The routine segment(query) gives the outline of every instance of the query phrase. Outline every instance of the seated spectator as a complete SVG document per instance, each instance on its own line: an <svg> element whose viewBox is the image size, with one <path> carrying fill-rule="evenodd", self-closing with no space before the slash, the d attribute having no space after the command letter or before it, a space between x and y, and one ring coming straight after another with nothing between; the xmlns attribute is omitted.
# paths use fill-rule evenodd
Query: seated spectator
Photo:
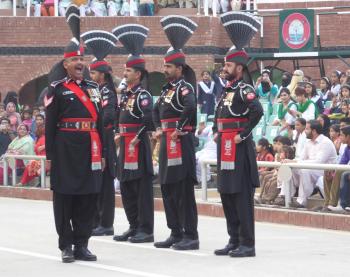
<svg viewBox="0 0 350 277"><path fill-rule="evenodd" d="M107 9L105 0L91 0L90 3L90 7L96 17L100 17L107 16Z"/></svg>
<svg viewBox="0 0 350 277"><path fill-rule="evenodd" d="M333 94L331 92L331 83L328 77L322 77L320 81L320 90L322 101L325 103L332 100Z"/></svg>
<svg viewBox="0 0 350 277"><path fill-rule="evenodd" d="M315 208L315 210L320 210L325 212L335 210L339 210L338 201L339 201L339 192L343 177L342 176L345 171L341 170L337 170L335 171L325 171L324 184L324 200L325 198L324 206ZM348 126L341 129L341 137L340 135L342 141L346 146L344 153L341 157L339 164L349 164L350 160L350 147L347 145L350 145L350 127ZM338 208L333 208L337 206Z"/></svg>
<svg viewBox="0 0 350 277"><path fill-rule="evenodd" d="M207 142L204 146L202 150L196 152L196 172L197 180L201 180L201 162L204 160L212 159L216 159L217 157L217 148L216 141L215 143L212 136L210 136ZM210 181L211 177L210 167L211 166L207 165L207 181Z"/></svg>
<svg viewBox="0 0 350 277"><path fill-rule="evenodd" d="M16 138L9 144L8 149L5 154L26 155L33 155L34 153L34 143L33 139L29 136L29 131L28 127L24 124L20 124L18 127L17 132L18 134ZM24 166L28 164L28 160L24 160L16 159L18 160L10 159L9 160L9 173L11 173L10 167L11 168L16 168L17 170L17 175L23 174ZM0 168L0 184L3 184L3 170L4 169Z"/></svg>
<svg viewBox="0 0 350 277"><path fill-rule="evenodd" d="M205 139L209 139L209 138L212 134L212 128L211 126L207 126L205 121L203 121L199 123L198 127L195 132L195 136L199 138Z"/></svg>
<svg viewBox="0 0 350 277"><path fill-rule="evenodd" d="M154 1L152 0L140 0L139 9L139 15L142 16L153 16L154 14ZM187 0L186 3L187 5Z"/></svg>
<svg viewBox="0 0 350 277"><path fill-rule="evenodd" d="M20 183L18 184L19 186L26 185L36 177L40 176L41 172L41 164L40 160L31 160L26 166ZM37 130L36 135L37 139L34 147L34 151L36 155L40 156L44 156L46 155L45 146L45 127L43 126L39 126ZM50 163L46 162L46 166L45 168L47 173L49 170L49 164Z"/></svg>
<svg viewBox="0 0 350 277"><path fill-rule="evenodd" d="M329 132L330 124L331 126L330 120L328 116L323 114L320 114L319 116L318 114L317 121L319 121L322 127L322 134L328 137L329 137Z"/></svg>
<svg viewBox="0 0 350 277"><path fill-rule="evenodd" d="M273 123L274 126L281 126L280 130L280 133L284 131L288 131L289 127L295 124L295 120L296 118L290 111L292 110L296 112L297 110L297 106L295 102L291 100L290 95L290 91L286 88L282 88L279 95L281 102L278 107L278 111L277 113L278 117Z"/></svg>
<svg viewBox="0 0 350 277"><path fill-rule="evenodd" d="M261 138L258 142L256 146L257 157L257 161L267 161L271 162L274 161L274 154L273 147L266 138ZM269 171L273 168L264 167L260 167L258 168L259 172L267 171Z"/></svg>
<svg viewBox="0 0 350 277"><path fill-rule="evenodd" d="M5 106L4 104L0 103L0 118L6 117L6 113Z"/></svg>
<svg viewBox="0 0 350 277"><path fill-rule="evenodd" d="M318 164L330 164L335 163L337 158L335 146L331 140L322 134L322 127L320 123L314 119L309 122L307 122L305 131L306 135L309 140L307 141L299 161L287 159L281 162L287 163L296 162ZM291 195L295 194L298 187L298 196L296 202L292 202L291 205L296 208L306 208L307 200L311 195L316 187L316 184L320 176L324 174L322 170L302 169L293 169L292 188ZM286 189L286 185L283 185L281 191L280 196L284 198Z"/></svg>
<svg viewBox="0 0 350 277"><path fill-rule="evenodd" d="M197 92L198 90L198 106L202 114L213 115L214 113L215 105L215 101L217 92L216 91L215 82L211 80L211 76L209 71L203 71L201 75L203 80L199 82Z"/></svg>
<svg viewBox="0 0 350 277"><path fill-rule="evenodd" d="M334 97L332 100L331 114L340 114L342 113L342 109L341 108L342 102L349 103L350 101L350 85L348 84L344 84L346 85L341 86L340 93L338 96L339 97Z"/></svg>
<svg viewBox="0 0 350 277"><path fill-rule="evenodd" d="M35 120L32 125L36 125L35 126L34 130L32 127L32 131L30 135L31 135L34 140L36 140L36 136L35 135L37 131L37 128L42 127L44 126L45 120L43 115L39 114L37 114L35 118Z"/></svg>
<svg viewBox="0 0 350 277"><path fill-rule="evenodd" d="M41 5L41 15L44 16L53 16L55 15L54 8L54 0L44 0Z"/></svg>
<svg viewBox="0 0 350 277"><path fill-rule="evenodd" d="M317 110L316 109L316 114L322 114L324 111L324 106L323 101L320 94L318 93L315 85L311 82L304 82L305 90L307 94L307 97L314 103Z"/></svg>
<svg viewBox="0 0 350 277"><path fill-rule="evenodd" d="M30 133L34 140L36 129L36 116L41 113L40 112L39 108L36 106L34 106L32 112L32 124L31 128ZM44 120L44 117L43 118Z"/></svg>
<svg viewBox="0 0 350 277"><path fill-rule="evenodd" d="M277 178L278 170L276 168L272 170L272 174L268 179L265 175L265 179L263 179L263 186L261 190L258 202L265 204L270 204L274 203L281 190L281 185ZM295 155L295 151L293 147L285 145L281 148L279 155L280 159L294 159Z"/></svg>
<svg viewBox="0 0 350 277"><path fill-rule="evenodd" d="M296 99L295 90L297 88L298 84L299 83L303 80L304 74L302 70L295 70L292 77L291 81L288 87L289 90L291 94L291 98L294 100Z"/></svg>
<svg viewBox="0 0 350 277"><path fill-rule="evenodd" d="M306 121L313 120L316 118L316 109L315 105L311 100L307 98L306 90L302 87L296 87L295 92L296 98L298 105L297 104L298 110L296 111L289 111L295 116L300 117L305 119Z"/></svg>
<svg viewBox="0 0 350 277"><path fill-rule="evenodd" d="M64 17L65 16L66 10L71 3L71 0L60 0L59 3L58 7L59 11L59 15Z"/></svg>
<svg viewBox="0 0 350 277"><path fill-rule="evenodd" d="M302 118L297 118L295 124L295 131L293 137L293 142L296 149L295 154L295 158L298 159L299 159L304 149L307 139L305 131L306 125L306 120Z"/></svg>
<svg viewBox="0 0 350 277"><path fill-rule="evenodd" d="M21 122L21 118L20 114L16 112L16 107L14 103L13 102L9 102L6 107L6 116L10 121L10 126L12 130L12 131L16 131L18 127Z"/></svg>
<svg viewBox="0 0 350 277"><path fill-rule="evenodd" d="M14 91L9 91L6 96L3 102L6 108L7 108L8 103L12 102L15 106L15 111L18 112L20 111L20 106L18 102L18 96L16 92Z"/></svg>
<svg viewBox="0 0 350 277"><path fill-rule="evenodd" d="M22 113L21 119L23 124L24 124L29 128L27 129L31 130L33 120L32 122L32 111L30 110L24 110Z"/></svg>
<svg viewBox="0 0 350 277"><path fill-rule="evenodd" d="M340 83L341 86L345 84L347 81L347 76L345 72L341 72L340 75L340 79L339 77Z"/></svg>
<svg viewBox="0 0 350 277"><path fill-rule="evenodd" d="M340 76L341 72L336 70L337 71L333 71L331 75L331 92L334 96L338 96L338 95L340 92L341 85L340 84Z"/></svg>
<svg viewBox="0 0 350 277"><path fill-rule="evenodd" d="M14 138L13 132L11 131L10 126L10 122L8 118L1 118L0 121L0 156L2 156L7 150L9 145Z"/></svg>
<svg viewBox="0 0 350 277"><path fill-rule="evenodd" d="M330 138L335 146L336 148L337 154L339 154L340 147L342 142L340 135L340 125L338 124L334 124L330 126L330 130L329 135L330 133Z"/></svg>
<svg viewBox="0 0 350 277"><path fill-rule="evenodd" d="M269 102L271 108L273 103L275 102L275 98L278 92L278 88L276 84L273 84L272 80L271 79L271 73L269 69L264 69L262 72L261 76L257 79L255 86L256 93L258 98L266 100Z"/></svg>

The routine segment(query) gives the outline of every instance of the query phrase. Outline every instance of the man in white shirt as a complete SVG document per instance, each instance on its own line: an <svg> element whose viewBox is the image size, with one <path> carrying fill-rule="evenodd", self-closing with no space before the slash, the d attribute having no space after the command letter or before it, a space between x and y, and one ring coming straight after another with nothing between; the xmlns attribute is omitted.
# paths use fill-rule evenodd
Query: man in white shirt
<svg viewBox="0 0 350 277"><path fill-rule="evenodd" d="M306 143L300 158L298 161L284 160L285 163L295 162L315 164L329 164L336 163L337 157L336 149L332 141L327 137L322 134L322 126L317 120L311 120L306 125L305 131L306 136L309 140ZM290 205L297 208L305 208L306 206L308 197L311 196L316 186L317 180L324 174L324 170L304 169L293 169L292 186L291 196L295 194L297 188L299 188L298 197L296 202ZM282 185L281 196L284 196L286 191L286 184Z"/></svg>

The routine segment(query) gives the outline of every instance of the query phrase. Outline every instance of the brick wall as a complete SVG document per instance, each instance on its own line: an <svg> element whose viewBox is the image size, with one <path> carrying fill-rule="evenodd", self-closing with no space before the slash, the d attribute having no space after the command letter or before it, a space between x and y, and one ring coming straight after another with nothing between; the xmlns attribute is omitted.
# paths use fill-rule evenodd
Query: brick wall
<svg viewBox="0 0 350 277"><path fill-rule="evenodd" d="M65 46L71 36L70 32L63 18L52 18L0 17L0 47L26 47L45 46L50 47ZM26 83L34 78L47 73L52 65L62 57L53 55L47 56L43 55L33 56L26 55L14 56L8 56L0 55L0 90L2 94L10 90L18 90ZM145 46L167 46L168 42L161 28L158 17L128 17L98 18L90 17L82 19L82 32L93 29L99 29L111 31L114 27L127 23L137 23L142 24L150 28L150 34ZM190 17L200 25L186 46L212 46L226 48L232 46L218 18L208 17ZM350 15L322 15L320 19L322 46L350 46L350 29L346 27L350 19ZM264 17L264 47L273 48L279 48L278 31L279 20L277 16ZM212 66L214 61L214 55L210 54L188 55L187 61L194 69L199 77L201 70ZM162 71L162 55L146 56L148 71ZM121 76L126 56L113 55L109 58L112 63L115 75ZM345 70L346 66L338 60L325 61L328 75L334 68ZM305 73L319 79L319 72L317 68L307 68ZM292 61L285 61L280 63L279 68L286 70L292 70ZM252 41L251 47L260 47L260 33ZM273 62L266 61L265 65L273 64ZM301 61L301 65L308 63Z"/></svg>

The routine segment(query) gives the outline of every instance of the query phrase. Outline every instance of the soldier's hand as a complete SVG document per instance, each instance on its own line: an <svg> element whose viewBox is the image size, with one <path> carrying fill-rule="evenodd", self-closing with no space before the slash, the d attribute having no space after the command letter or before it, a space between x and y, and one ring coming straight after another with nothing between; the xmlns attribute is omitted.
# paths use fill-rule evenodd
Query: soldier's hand
<svg viewBox="0 0 350 277"><path fill-rule="evenodd" d="M116 146L119 146L120 142L120 138L121 138L120 134L115 134L114 139L114 143L115 141Z"/></svg>
<svg viewBox="0 0 350 277"><path fill-rule="evenodd" d="M161 128L156 128L158 129L154 132L155 134L155 138L158 139L161 137L162 133L162 132Z"/></svg>
<svg viewBox="0 0 350 277"><path fill-rule="evenodd" d="M136 137L135 137L131 140L130 145L131 146L134 148L136 144L140 142L140 140Z"/></svg>
<svg viewBox="0 0 350 277"><path fill-rule="evenodd" d="M242 137L241 139L240 135L236 135L234 139L235 144L238 144L242 142Z"/></svg>
<svg viewBox="0 0 350 277"><path fill-rule="evenodd" d="M171 135L171 139L175 141L176 141L178 137L178 133L176 129Z"/></svg>

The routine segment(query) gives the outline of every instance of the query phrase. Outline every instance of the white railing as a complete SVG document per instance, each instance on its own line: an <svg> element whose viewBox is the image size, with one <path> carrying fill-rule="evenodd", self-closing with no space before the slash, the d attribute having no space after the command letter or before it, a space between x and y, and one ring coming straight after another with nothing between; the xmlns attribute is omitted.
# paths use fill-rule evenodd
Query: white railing
<svg viewBox="0 0 350 277"><path fill-rule="evenodd" d="M12 159L14 160L14 164L16 165L16 160L40 160L41 164L41 171L40 175L41 179L41 187L43 188L47 187L45 186L46 176L46 170L45 166L46 156L26 155L20 155L4 154L2 158L3 158L3 184L4 186L8 186L8 176L9 160ZM12 169L12 186L16 185L17 172L16 171L16 167L15 165Z"/></svg>
<svg viewBox="0 0 350 277"><path fill-rule="evenodd" d="M258 161L257 163L259 167L279 168L283 165L285 167L290 169L295 168L304 169L327 170L335 170L350 171L350 165L330 164L315 164L298 162L294 163L267 162L262 161ZM217 165L217 159L208 159L200 161L201 171L202 198L203 201L207 201L207 178L206 180L207 172L207 165ZM287 190L285 194L285 204L288 208L292 197L290 192L291 190L291 181L283 181L287 183L286 186Z"/></svg>

